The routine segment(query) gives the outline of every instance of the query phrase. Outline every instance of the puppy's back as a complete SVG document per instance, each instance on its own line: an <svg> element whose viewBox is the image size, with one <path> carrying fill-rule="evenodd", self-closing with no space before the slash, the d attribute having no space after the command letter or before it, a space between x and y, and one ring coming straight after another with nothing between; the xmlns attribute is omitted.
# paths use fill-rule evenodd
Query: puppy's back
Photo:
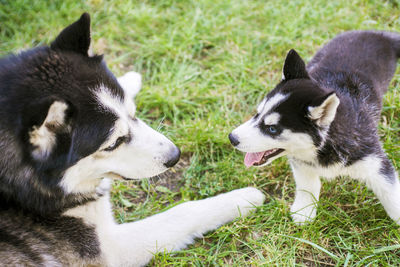
<svg viewBox="0 0 400 267"><path fill-rule="evenodd" d="M319 72L324 71L335 73L359 74L362 78L369 79L372 83L380 96L385 93L395 71L397 59L400 55L400 35L392 32L372 31L351 31L340 34L319 50L307 66L310 75L317 77Z"/></svg>

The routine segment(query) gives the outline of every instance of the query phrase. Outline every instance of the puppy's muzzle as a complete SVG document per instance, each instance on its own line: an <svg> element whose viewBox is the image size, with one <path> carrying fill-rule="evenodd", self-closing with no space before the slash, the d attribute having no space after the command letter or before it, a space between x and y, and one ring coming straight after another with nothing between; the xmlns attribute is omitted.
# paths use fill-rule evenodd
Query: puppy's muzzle
<svg viewBox="0 0 400 267"><path fill-rule="evenodd" d="M231 133L229 135L229 139L232 145L235 146L236 146L240 143L236 136Z"/></svg>

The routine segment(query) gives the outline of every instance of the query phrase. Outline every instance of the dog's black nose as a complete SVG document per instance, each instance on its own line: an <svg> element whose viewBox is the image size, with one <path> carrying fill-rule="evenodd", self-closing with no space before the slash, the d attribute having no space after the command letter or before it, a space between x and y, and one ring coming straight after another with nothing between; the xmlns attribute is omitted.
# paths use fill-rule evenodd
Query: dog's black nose
<svg viewBox="0 0 400 267"><path fill-rule="evenodd" d="M232 145L235 146L236 146L240 143L236 137L231 133L229 135L229 139Z"/></svg>
<svg viewBox="0 0 400 267"><path fill-rule="evenodd" d="M179 161L181 152L179 148L175 146L173 150L171 151L169 155L170 155L169 159L164 165L168 168L172 167Z"/></svg>

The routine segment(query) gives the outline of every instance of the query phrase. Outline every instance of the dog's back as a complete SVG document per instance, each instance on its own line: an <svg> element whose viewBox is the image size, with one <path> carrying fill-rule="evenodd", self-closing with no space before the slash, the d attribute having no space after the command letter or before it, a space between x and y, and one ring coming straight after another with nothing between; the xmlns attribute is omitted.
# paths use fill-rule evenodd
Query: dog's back
<svg viewBox="0 0 400 267"><path fill-rule="evenodd" d="M334 86L351 90L347 84L349 79L354 79L354 75L364 83L371 83L370 89L374 89L380 99L386 91L395 71L397 59L400 55L400 35L395 33L374 31L350 31L339 35L322 48L317 53L307 66L310 76L326 87L330 87ZM351 92L356 96L363 92ZM358 88L356 85L351 87Z"/></svg>

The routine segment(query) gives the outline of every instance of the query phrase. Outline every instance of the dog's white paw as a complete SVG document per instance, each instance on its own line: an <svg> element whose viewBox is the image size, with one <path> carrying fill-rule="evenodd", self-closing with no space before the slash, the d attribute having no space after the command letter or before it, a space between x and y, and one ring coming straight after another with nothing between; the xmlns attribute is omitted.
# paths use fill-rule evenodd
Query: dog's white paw
<svg viewBox="0 0 400 267"><path fill-rule="evenodd" d="M239 189L201 200L185 202L164 213L169 217L171 221L181 221L181 225L178 228L181 233L187 233L190 237L190 241L194 237L200 237L205 233L215 229L241 216L246 216L257 207L261 205L264 202L265 198L264 194L256 188L248 187L247 188Z"/></svg>
<svg viewBox="0 0 400 267"><path fill-rule="evenodd" d="M128 93L130 97L134 97L140 91L142 84L142 75L136 72L132 71L128 72L122 76L117 79L123 89Z"/></svg>
<svg viewBox="0 0 400 267"><path fill-rule="evenodd" d="M96 188L96 192L98 196L102 196L108 194L111 189L111 180L107 178L103 178L100 183Z"/></svg>
<svg viewBox="0 0 400 267"><path fill-rule="evenodd" d="M202 200L193 202L189 202L179 205L182 207L196 207L194 208L198 213L199 217L196 218L192 217L195 221L197 236L214 229L241 216L245 217L252 211L263 203L265 199L264 194L256 188L248 187L247 188L239 189L218 195L217 196ZM187 209L183 212L187 213Z"/></svg>
<svg viewBox="0 0 400 267"><path fill-rule="evenodd" d="M312 222L316 216L316 208L314 204L308 204L310 205L304 207L303 205L294 205L297 203L294 203L291 208L291 216L294 222L299 225L303 225L307 223Z"/></svg>
<svg viewBox="0 0 400 267"><path fill-rule="evenodd" d="M253 187L245 188L234 190L225 194L228 198L225 200L230 203L236 211L236 216L240 215L244 216L248 215L250 211L254 210L258 206L262 205L265 200L265 195L259 190Z"/></svg>

